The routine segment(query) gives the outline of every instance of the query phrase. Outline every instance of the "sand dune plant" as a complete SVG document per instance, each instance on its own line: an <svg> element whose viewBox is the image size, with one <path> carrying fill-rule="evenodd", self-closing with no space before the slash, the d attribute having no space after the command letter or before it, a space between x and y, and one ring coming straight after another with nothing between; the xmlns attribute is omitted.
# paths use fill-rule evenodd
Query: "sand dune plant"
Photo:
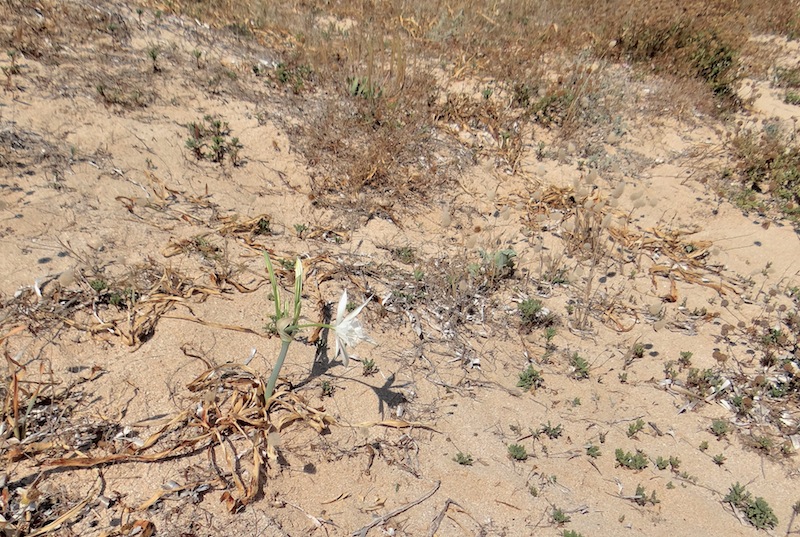
<svg viewBox="0 0 800 537"><path fill-rule="evenodd" d="M528 367L519 374L519 379L517 383L517 387L520 387L530 391L535 389L543 385L544 381L541 374L541 371L536 370L532 365L528 365Z"/></svg>
<svg viewBox="0 0 800 537"><path fill-rule="evenodd" d="M509 456L514 460L520 461L524 461L528 458L528 454L524 446L517 444L512 444L507 447Z"/></svg>
<svg viewBox="0 0 800 537"><path fill-rule="evenodd" d="M630 438L636 437L639 432L643 430L645 424L642 419L637 419L637 421L630 424L627 431L627 436Z"/></svg>
<svg viewBox="0 0 800 537"><path fill-rule="evenodd" d="M270 281L272 297L275 307L275 311L270 328L276 332L281 339L281 347L279 355L266 387L265 392L265 400L269 399L273 394L278 377L286 357L290 345L298 331L304 328L315 327L327 328L333 332L336 340L336 356L342 353L344 365L348 364L347 346L354 346L363 341L372 341L367 335L357 316L368 303L370 299L345 316L348 301L346 289L343 293L338 305L336 320L332 325L320 323L299 324L302 306L301 302L303 289L303 267L300 257L296 259L294 267L295 271L293 298L289 301L283 302L279 292L277 278L269 255L265 251L264 256Z"/></svg>
<svg viewBox="0 0 800 537"><path fill-rule="evenodd" d="M774 528L778 523L778 519L769 505L761 496L754 499L744 486L737 483L731 486L727 495L723 498L723 502L729 503L734 509L743 512L749 522L758 529L767 529Z"/></svg>
<svg viewBox="0 0 800 537"><path fill-rule="evenodd" d="M731 431L731 427L727 421L723 419L714 419L710 427L711 432L719 439L724 437Z"/></svg>
<svg viewBox="0 0 800 537"><path fill-rule="evenodd" d="M551 514L552 518L554 522L559 525L565 524L571 521L571 517L565 513L562 509L558 508L554 508Z"/></svg>
<svg viewBox="0 0 800 537"><path fill-rule="evenodd" d="M623 451L620 447L615 450L615 457L618 465L633 470L642 470L648 466L648 459L645 453L639 450L636 450L635 454Z"/></svg>
<svg viewBox="0 0 800 537"><path fill-rule="evenodd" d="M529 329L539 327L550 327L557 322L557 318L548 308L544 307L541 301L537 299L533 299L529 298L521 302L518 306L519 311L522 318L522 323L524 327Z"/></svg>
<svg viewBox="0 0 800 537"><path fill-rule="evenodd" d="M656 492L652 491L649 497L644 487L640 483L637 487L636 492L632 500L637 504L641 506L645 506L649 503L655 505L661 501L656 498Z"/></svg>
<svg viewBox="0 0 800 537"><path fill-rule="evenodd" d="M461 465L470 466L475 462L471 454L466 454L460 451L459 451L453 459L456 462Z"/></svg>
<svg viewBox="0 0 800 537"><path fill-rule="evenodd" d="M580 380L589 378L589 363L582 357L576 352L570 357L571 375L572 377Z"/></svg>
<svg viewBox="0 0 800 537"><path fill-rule="evenodd" d="M293 303L282 303L278 288L277 279L269 255L265 252L264 256L270 280L273 301L275 305L275 314L273 318L274 328L281 339L282 344L278 359L265 389L265 400L269 399L274 391L275 385L290 345L297 330L301 309L301 303L303 280L303 268L301 260L297 259L295 265L295 281Z"/></svg>

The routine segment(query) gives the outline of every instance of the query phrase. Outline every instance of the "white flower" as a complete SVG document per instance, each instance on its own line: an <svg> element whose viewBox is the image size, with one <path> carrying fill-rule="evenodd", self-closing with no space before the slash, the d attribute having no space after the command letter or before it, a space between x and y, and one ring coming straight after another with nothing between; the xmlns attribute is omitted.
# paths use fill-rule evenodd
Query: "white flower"
<svg viewBox="0 0 800 537"><path fill-rule="evenodd" d="M367 299L364 303L345 316L348 301L347 298L347 292L345 289L338 304L336 318L332 326L335 336L335 357L342 356L344 365L347 366L349 362L349 357L346 347L357 345L360 341L374 342L366 333L362 325L357 316L361 311L370 301L371 297Z"/></svg>

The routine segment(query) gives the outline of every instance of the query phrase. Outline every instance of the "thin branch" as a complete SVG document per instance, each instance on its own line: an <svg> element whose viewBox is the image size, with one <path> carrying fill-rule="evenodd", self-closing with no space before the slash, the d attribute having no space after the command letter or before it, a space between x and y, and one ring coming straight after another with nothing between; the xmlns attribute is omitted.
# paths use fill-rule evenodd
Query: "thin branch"
<svg viewBox="0 0 800 537"><path fill-rule="evenodd" d="M352 532L352 537L366 537L369 530L386 522L395 516L404 512L430 498L433 494L437 492L441 484L441 481L437 481L434 486L433 489L417 499L394 510L382 516L375 519L370 523L359 529Z"/></svg>

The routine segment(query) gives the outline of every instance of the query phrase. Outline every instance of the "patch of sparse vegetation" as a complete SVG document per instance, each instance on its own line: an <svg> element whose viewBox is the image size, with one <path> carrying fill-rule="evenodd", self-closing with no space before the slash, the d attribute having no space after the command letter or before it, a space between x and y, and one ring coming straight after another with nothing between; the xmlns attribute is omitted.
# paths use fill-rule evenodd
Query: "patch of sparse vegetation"
<svg viewBox="0 0 800 537"><path fill-rule="evenodd" d="M276 252L269 283L276 310L268 334L316 347L313 367L296 367L264 384L255 363L244 368L225 343L180 350L208 365L208 371L173 401L190 401L175 422L188 432L183 437L166 430L140 450L134 433L104 432L85 445L32 441L29 433L42 406L59 404L46 390L68 385L54 373L40 382L31 361L23 381L13 377L18 341L7 343L8 373L19 394L4 386L6 432L17 440L0 453L9 461L25 460L25 468L60 457L64 467L101 460L100 437L115 460L133 462L166 453L173 461L223 441L218 462L235 462L209 481L234 513L261 501L267 459L289 455L297 436L279 446L284 426L307 424L319 433L333 421L324 408L306 405L306 396L334 397L334 378L349 385L347 397L377 396L379 412L390 405L395 417L358 428L385 427L357 450L419 474L409 443L421 453L441 437L414 435L435 420L444 427L441 410L423 403L434 390L461 413L464 399L514 379L526 391L544 386L543 371L589 382L556 382L545 415L566 421L533 426L540 397L519 397L515 440L547 450L564 443L586 449L582 465L599 465L600 448L583 440L577 422L592 413L611 412L601 385L623 392L624 405L641 403L638 393L661 366L644 357L653 345L638 343L645 325L659 334L696 334L697 325L718 326L726 312L742 318L756 310L754 323L724 329L713 357L702 356L694 368L689 350L664 363L665 387L688 408L721 402L738 413L735 423L760 418L746 444L769 454L789 450L776 416L793 415L800 386L796 357L800 314L778 309L791 274L774 286L768 268L738 279L714 259L710 244L661 220L644 230L640 223L662 209L643 194L627 207L616 193L646 177L654 163L619 143L627 134L627 107L710 112L735 110L739 103L733 88L745 71L738 59L751 29L797 30L781 18L768 25L758 3L729 7L698 2L650 5L548 2L494 6L409 4L336 2L254 5L196 0L166 5L230 30L215 37L237 36L248 69L230 68L219 57L233 42L181 59L167 54L211 39L134 51L136 69L93 86L101 106L142 107L152 101L151 91L191 72L204 95L198 106L233 102L249 135L285 128L291 142L251 157L270 176L244 186L241 170L221 169L204 187L176 171L160 147L162 138L130 130L138 162L124 162L117 143L93 156L90 165L135 193L117 197L136 224L147 219L166 258L190 253L179 261L201 275L197 280L154 265L144 279L117 276L106 246L70 253L80 275L69 284L40 277L0 304L0 344L19 326L35 340L50 338L50 327L80 329L83 337L144 345L161 315L209 333L203 344L223 333L254 335L253 323L222 324L234 315L204 318L214 307L192 308L192 298L209 301L264 288L263 269L250 267L253 251ZM81 38L67 39L53 31L57 2L39 3L0 37L14 52L5 66L12 118L25 85L71 62L91 44L120 65L127 37L124 20L72 1L59 4L83 25ZM729 140L738 160L724 180L743 179L742 207L800 215L794 132L784 132L767 120L751 139L743 127ZM400 332L414 355L388 353L358 361L363 377L385 372L378 380L338 377L325 340L338 334L322 291L351 285L373 298L374 316ZM197 160L239 166L241 145L225 121L210 115L189 125L184 153ZM29 221L28 171L13 170L9 156L21 149L20 123L0 130L0 167L10 169L1 208ZM273 234L269 217L243 221L232 212L220 175L251 199L241 202L248 208L292 198ZM698 482L679 468L680 459L614 450L617 466L640 471L652 463L676 482ZM752 499L744 489L725 499L756 527L773 527L778 521L763 498ZM288 145L309 165L308 189L285 179L286 167L268 162ZM177 19L137 9L139 28L171 44ZM516 491L528 488L533 496L557 480L529 464L517 465ZM702 423L703 412L686 412L676 425L726 438L735 428L723 419ZM555 163L576 176L572 186L535 185L531 165L547 168ZM392 260L361 249L375 223L390 230ZM54 520L42 518L42 500L35 511L17 513L10 531L25 535ZM596 415L591 440L621 433L620 421ZM518 338L526 361L493 349L495 335ZM294 325L282 324L279 289L294 287ZM612 332L635 337L621 365L606 336ZM170 91L148 121L172 107L184 107L185 92ZM561 338L566 351L556 357L554 339L564 303L570 316ZM340 454L335 430L320 445L322 463ZM641 506L657 505L656 494L639 485L628 499ZM794 97L796 72L776 72L776 83ZM461 182L463 169L494 166L496 173ZM412 422L397 401L419 393ZM506 445L511 461L527 460L525 445ZM294 258L309 260L306 295ZM637 418L626 429L633 444L647 421ZM74 534L83 531L87 509L76 509ZM40 493L34 482L28 491L9 490L10 500ZM571 517L551 504L554 524L566 524ZM695 283L712 291L696 300L686 289ZM313 304L304 325L298 325L300 302ZM451 461L470 467L473 455L458 451ZM54 76L50 89L80 87ZM680 90L685 101L672 107L668 93ZM429 205L449 216L440 220L425 213ZM8 483L23 483L11 464ZM297 333L310 326L319 328L311 338ZM133 409L141 399L119 394ZM324 406L340 410L340 394ZM250 93L245 107L233 90ZM206 480L206 476L185 474L179 480ZM738 443L724 443L733 460ZM139 373L128 367L133 390ZM777 0L768 13L791 4ZM138 510L159 517L164 509ZM17 232L10 223L0 237ZM95 378L78 378L81 389ZM62 33L77 36L66 23ZM722 466L724 455L709 457ZM583 537L565 529L563 537Z"/></svg>
<svg viewBox="0 0 800 537"><path fill-rule="evenodd" d="M150 59L152 63L152 69L154 73L161 72L161 68L158 63L158 59L161 52L161 48L156 45L148 47L147 54Z"/></svg>
<svg viewBox="0 0 800 537"><path fill-rule="evenodd" d="M656 467L660 470L664 470L668 468L676 472L680 466L680 459L674 456L670 456L669 458L665 458L661 456L658 456L655 462Z"/></svg>
<svg viewBox="0 0 800 537"><path fill-rule="evenodd" d="M377 373L378 369L377 365L373 359L365 359L362 363L362 376L371 376Z"/></svg>
<svg viewBox="0 0 800 537"><path fill-rule="evenodd" d="M710 394L714 388L722 383L720 376L711 369L705 369L701 370L697 368L691 368L688 373L686 383L687 387L691 388L699 395L704 397Z"/></svg>
<svg viewBox="0 0 800 537"><path fill-rule="evenodd" d="M104 104L108 106L116 105L125 109L145 108L153 102L155 97L151 90L142 88L129 77L121 76L119 77L107 77L96 83L95 88L97 94Z"/></svg>
<svg viewBox="0 0 800 537"><path fill-rule="evenodd" d="M764 435L756 435L750 440L752 447L766 454L770 454L774 446L774 440L768 436Z"/></svg>
<svg viewBox="0 0 800 537"><path fill-rule="evenodd" d="M772 82L773 86L780 88L800 88L800 68L796 67L786 68L788 67L778 67L774 70Z"/></svg>
<svg viewBox="0 0 800 537"><path fill-rule="evenodd" d="M540 433L545 434L548 438L553 439L560 437L563 432L563 428L561 424L553 426L549 420L547 424L542 424L540 429Z"/></svg>
<svg viewBox="0 0 800 537"><path fill-rule="evenodd" d="M588 362L576 352L570 357L570 365L572 369L571 375L575 378L580 380L589 378L589 369L590 367Z"/></svg>
<svg viewBox="0 0 800 537"><path fill-rule="evenodd" d="M731 486L723 501L729 504L735 509L741 512L752 525L758 529L771 529L778 525L778 519L769 505L762 497L753 498L746 488L737 482Z"/></svg>
<svg viewBox="0 0 800 537"><path fill-rule="evenodd" d="M627 435L630 439L634 437L643 430L645 423L641 418L636 420L636 422L630 423L627 431Z"/></svg>
<svg viewBox="0 0 800 537"><path fill-rule="evenodd" d="M571 521L571 517L565 513L562 509L554 507L553 511L550 513L554 523L558 525L562 525L567 523Z"/></svg>
<svg viewBox="0 0 800 537"><path fill-rule="evenodd" d="M633 501L637 504L644 507L648 504L655 505L661 502L659 501L656 496L654 489L648 497L646 490L640 483L636 490Z"/></svg>
<svg viewBox="0 0 800 537"><path fill-rule="evenodd" d="M474 462L473 458L471 454L466 454L460 451L455 455L453 460L459 464L465 466L471 466Z"/></svg>
<svg viewBox="0 0 800 537"><path fill-rule="evenodd" d="M523 327L529 331L535 328L546 327L550 327L557 322L557 316L547 308L543 306L542 302L538 299L528 298L519 303L518 307L522 320Z"/></svg>
<svg viewBox="0 0 800 537"><path fill-rule="evenodd" d="M528 458L528 454L524 446L517 444L510 444L507 448L508 454L513 460L522 461L526 460Z"/></svg>
<svg viewBox="0 0 800 537"><path fill-rule="evenodd" d="M417 259L416 253L416 249L412 247L408 246L401 246L403 247L398 247L391 250L393 257L399 261L405 264L413 264Z"/></svg>
<svg viewBox="0 0 800 537"><path fill-rule="evenodd" d="M728 420L718 419L714 419L711 424L710 429L712 433L719 439L724 437L731 431L730 426Z"/></svg>
<svg viewBox="0 0 800 537"><path fill-rule="evenodd" d="M542 386L544 381L540 371L535 369L532 365L528 365L528 367L519 374L519 379L516 385L526 390L532 390Z"/></svg>
<svg viewBox="0 0 800 537"><path fill-rule="evenodd" d="M301 64L280 62L275 66L274 73L274 80L279 84L289 87L294 94L298 95L308 88L313 81L314 70L307 64ZM253 68L257 76L261 74L264 69L259 65Z"/></svg>
<svg viewBox="0 0 800 537"><path fill-rule="evenodd" d="M780 123L766 122L761 131L744 130L731 140L731 148L738 161L737 172L744 189L759 195L764 192L769 192L769 198L762 196L761 203L772 199L772 204L787 217L797 219L797 207L800 201L800 148L794 141L792 133L786 133ZM751 196L755 201L760 199L756 196Z"/></svg>
<svg viewBox="0 0 800 537"><path fill-rule="evenodd" d="M237 166L242 163L239 155L242 145L237 137L231 137L228 123L207 114L203 119L197 122L193 122L188 125L189 136L185 144L186 148L190 150L197 160L207 160L217 163L222 164L226 156L232 165Z"/></svg>
<svg viewBox="0 0 800 537"><path fill-rule="evenodd" d="M638 450L634 453L626 452L620 448L615 449L615 456L618 467L619 466L634 470L641 470L647 468L649 463L646 454L642 451Z"/></svg>
<svg viewBox="0 0 800 537"><path fill-rule="evenodd" d="M331 397L333 394L335 389L333 384L327 380L323 380L321 384L321 391L323 397Z"/></svg>

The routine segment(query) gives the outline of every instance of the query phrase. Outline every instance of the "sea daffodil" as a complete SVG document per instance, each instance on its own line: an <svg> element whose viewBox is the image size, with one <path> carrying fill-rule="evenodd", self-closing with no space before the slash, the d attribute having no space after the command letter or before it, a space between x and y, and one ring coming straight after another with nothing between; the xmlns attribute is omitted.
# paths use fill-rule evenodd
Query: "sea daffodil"
<svg viewBox="0 0 800 537"><path fill-rule="evenodd" d="M349 355L347 351L348 346L352 347L357 345L360 341L374 342L366 333L360 321L357 317L360 312L370 301L371 297L348 314L346 312L348 301L346 289L342 295L338 304L335 322L331 326L335 336L335 357L342 356L344 366L347 366L349 362Z"/></svg>

